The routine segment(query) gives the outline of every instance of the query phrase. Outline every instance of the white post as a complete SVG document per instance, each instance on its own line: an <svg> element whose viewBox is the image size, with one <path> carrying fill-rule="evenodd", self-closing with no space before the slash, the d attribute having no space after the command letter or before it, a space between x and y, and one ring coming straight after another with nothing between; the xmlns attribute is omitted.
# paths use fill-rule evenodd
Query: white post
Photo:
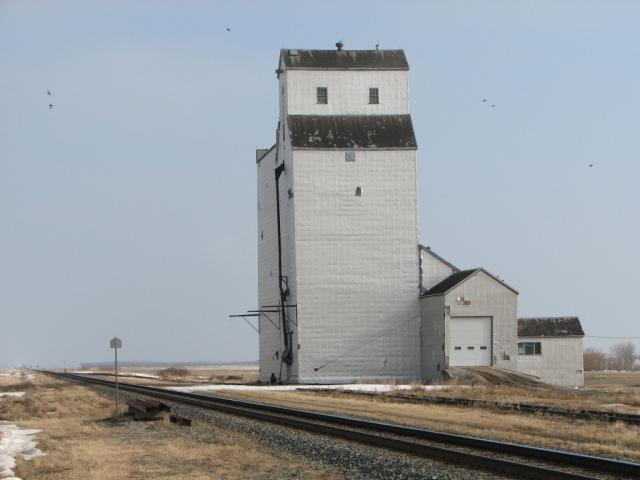
<svg viewBox="0 0 640 480"><path fill-rule="evenodd" d="M119 406L118 385L118 367L117 352L118 348L117 347L113 350L115 350L115 379L116 411L116 416L119 416Z"/></svg>
<svg viewBox="0 0 640 480"><path fill-rule="evenodd" d="M118 337L114 337L114 338L110 340L110 347L115 350L115 386L116 404L116 408L115 415L119 417L119 401L118 368L117 350L122 347L122 342Z"/></svg>

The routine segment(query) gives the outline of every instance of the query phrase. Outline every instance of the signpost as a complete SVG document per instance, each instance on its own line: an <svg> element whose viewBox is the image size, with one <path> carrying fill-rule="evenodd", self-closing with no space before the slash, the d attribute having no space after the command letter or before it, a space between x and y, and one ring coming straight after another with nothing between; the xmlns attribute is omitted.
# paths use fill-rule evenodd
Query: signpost
<svg viewBox="0 0 640 480"><path fill-rule="evenodd" d="M119 416L119 409L118 386L118 359L117 354L118 348L122 348L122 341L117 337L115 337L110 340L110 348L114 349L115 353L115 381L116 395L115 393L116 399L116 408L115 412L116 416Z"/></svg>

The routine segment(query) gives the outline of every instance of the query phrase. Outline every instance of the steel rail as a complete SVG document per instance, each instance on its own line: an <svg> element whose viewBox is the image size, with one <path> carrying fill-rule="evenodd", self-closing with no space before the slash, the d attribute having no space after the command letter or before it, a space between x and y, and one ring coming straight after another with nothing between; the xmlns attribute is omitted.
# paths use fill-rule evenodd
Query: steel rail
<svg viewBox="0 0 640 480"><path fill-rule="evenodd" d="M477 407L506 411L537 414L542 413L557 416L587 420L594 420L610 422L621 422L640 426L640 415L616 412L609 412L601 410L581 409L574 410L542 405L519 403L505 403L474 399L443 397L433 396L423 397L407 395L392 395L368 392L348 391L339 394L374 398L392 402L422 404L433 404L450 406ZM334 393L336 390L320 389L310 389L306 390L302 388L300 391L323 393Z"/></svg>
<svg viewBox="0 0 640 480"><path fill-rule="evenodd" d="M174 391L161 388L125 383L120 383L120 389L132 392L182 403L285 425L305 430L343 438L364 443L464 465L473 465L487 470L515 475L528 478L563 479L595 479L596 477L471 453L429 445L342 428L342 426L424 440L535 459L541 461L623 475L640 478L640 464L574 453L427 430L423 429L289 408L279 406L192 393ZM42 372L64 378L113 388L114 382L80 375Z"/></svg>

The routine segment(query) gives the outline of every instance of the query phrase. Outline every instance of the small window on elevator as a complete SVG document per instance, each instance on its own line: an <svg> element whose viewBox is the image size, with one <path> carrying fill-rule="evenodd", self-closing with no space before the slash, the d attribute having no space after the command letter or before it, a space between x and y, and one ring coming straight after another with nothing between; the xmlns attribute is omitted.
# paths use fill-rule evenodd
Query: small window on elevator
<svg viewBox="0 0 640 480"><path fill-rule="evenodd" d="M356 186L355 192L355 196L360 197L361 195L361 188L359 185L357 188Z"/></svg>
<svg viewBox="0 0 640 480"><path fill-rule="evenodd" d="M346 151L345 154L345 161L348 162L355 162L355 151Z"/></svg>
<svg viewBox="0 0 640 480"><path fill-rule="evenodd" d="M328 91L327 87L317 87L317 104L328 104Z"/></svg>
<svg viewBox="0 0 640 480"><path fill-rule="evenodd" d="M377 88L369 88L369 104L379 104L379 89Z"/></svg>

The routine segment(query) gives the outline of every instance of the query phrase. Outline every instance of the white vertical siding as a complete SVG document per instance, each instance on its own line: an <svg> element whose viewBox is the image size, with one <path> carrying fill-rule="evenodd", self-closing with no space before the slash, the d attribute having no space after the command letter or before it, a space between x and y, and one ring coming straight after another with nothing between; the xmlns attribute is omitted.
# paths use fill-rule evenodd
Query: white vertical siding
<svg viewBox="0 0 640 480"><path fill-rule="evenodd" d="M275 149L260 160L257 166L258 253L258 298L259 306L268 305L278 304L277 275L277 256L274 171ZM268 381L272 371L278 374L279 370L279 361L275 356L275 352L279 352L281 348L280 332L265 318L260 317L259 353L260 373L261 381ZM271 319L278 325L279 319L278 315L268 314Z"/></svg>
<svg viewBox="0 0 640 480"><path fill-rule="evenodd" d="M279 304L277 222L275 175L276 159L276 150L275 148L257 164L258 194L258 293L259 307ZM291 159L291 150L285 150L282 145L278 158L278 163L285 162L285 171L280 178L281 238L282 238L283 274L288 277L290 293L288 304L295 304L296 285L295 265L293 204L287 193L293 182L293 167ZM272 372L278 377L282 374L282 380L290 380L297 376L297 350L293 350L294 364L289 368L281 363L281 357L284 347L282 332L265 317L261 316L260 323L259 356L261 381L269 381ZM268 313L269 318L277 325L281 325L280 313ZM294 329L294 346L296 342L297 333Z"/></svg>
<svg viewBox="0 0 640 480"><path fill-rule="evenodd" d="M449 326L450 317L458 316L467 317L477 316L482 317L487 316L492 317L492 366L517 371L517 294L500 283L482 271L481 271L468 278L462 283L446 294L445 306L449 306L450 313L445 319L446 338L445 353L448 359L452 347ZM458 304L457 298L463 296L472 302L468 305Z"/></svg>
<svg viewBox="0 0 640 480"><path fill-rule="evenodd" d="M287 90L287 109L289 115L328 115L349 114L372 115L395 114L409 114L408 93L408 71L382 70L288 70L286 74ZM317 87L326 87L328 91L328 104L317 105ZM379 91L379 104L369 104L369 87L377 87Z"/></svg>
<svg viewBox="0 0 640 480"><path fill-rule="evenodd" d="M583 367L583 339L579 337L519 337L517 342L541 342L541 355L518 355L518 368L520 372L536 376L546 383L563 386L579 386L584 384Z"/></svg>
<svg viewBox="0 0 640 480"><path fill-rule="evenodd" d="M445 299L445 295L436 295L421 298L420 302L421 308L422 370L422 377L426 380L434 380L440 376L440 370L445 368L445 310L444 305Z"/></svg>
<svg viewBox="0 0 640 480"><path fill-rule="evenodd" d="M422 272L421 273L422 279L421 283L423 289L427 290L434 286L455 272L450 266L443 262L421 248L420 251Z"/></svg>
<svg viewBox="0 0 640 480"><path fill-rule="evenodd" d="M356 151L356 162L345 162L344 151L295 150L295 228L299 343L300 381L313 382L348 381L364 378L418 378L420 374L420 357L416 191L415 165L416 151ZM355 196L356 187L361 187L361 196Z"/></svg>

